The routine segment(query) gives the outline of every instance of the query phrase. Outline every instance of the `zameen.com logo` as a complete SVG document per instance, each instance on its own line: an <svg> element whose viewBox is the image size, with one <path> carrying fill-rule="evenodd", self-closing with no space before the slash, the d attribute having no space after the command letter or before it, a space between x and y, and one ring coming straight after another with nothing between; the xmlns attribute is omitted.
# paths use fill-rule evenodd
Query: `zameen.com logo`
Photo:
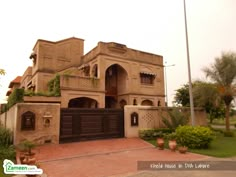
<svg viewBox="0 0 236 177"><path fill-rule="evenodd" d="M5 158L3 165L5 175L6 174L33 174L31 175L42 174L43 172L43 170L39 168L36 167L38 166L31 165L15 164L10 160L6 159Z"/></svg>

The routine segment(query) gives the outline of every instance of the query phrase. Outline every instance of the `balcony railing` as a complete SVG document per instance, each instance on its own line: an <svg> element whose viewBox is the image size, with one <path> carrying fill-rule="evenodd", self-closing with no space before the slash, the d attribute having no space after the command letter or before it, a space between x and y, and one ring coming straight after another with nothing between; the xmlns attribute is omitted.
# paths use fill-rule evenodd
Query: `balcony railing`
<svg viewBox="0 0 236 177"><path fill-rule="evenodd" d="M73 76L62 75L60 78L60 85L61 89L81 90L92 90L97 91L101 90L100 79L96 78L87 77Z"/></svg>

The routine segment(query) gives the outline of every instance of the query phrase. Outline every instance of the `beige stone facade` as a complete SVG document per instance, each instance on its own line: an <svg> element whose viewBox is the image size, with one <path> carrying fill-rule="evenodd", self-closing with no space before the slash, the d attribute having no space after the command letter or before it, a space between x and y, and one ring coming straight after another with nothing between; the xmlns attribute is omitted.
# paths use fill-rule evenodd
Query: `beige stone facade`
<svg viewBox="0 0 236 177"><path fill-rule="evenodd" d="M33 52L30 56L33 62L33 66L28 68L25 72L22 78L21 87L32 90L35 92L47 92L48 89L47 84L56 74L60 73L61 107L65 108L69 107L96 108L119 108L125 105L141 105L164 106L165 102L163 64L163 57L161 56L136 50L129 48L125 45L112 42L109 43L99 42L97 46L88 53L84 55L84 40L75 37L56 42L42 40L38 40L33 49Z"/></svg>
<svg viewBox="0 0 236 177"><path fill-rule="evenodd" d="M168 107L160 107L140 106L133 106L127 105L129 106L125 106L124 115L125 113L124 126L125 124L124 130L125 128L125 137L129 138L130 137L138 137L139 135L139 130L144 129L152 129L161 128L165 127L165 126L162 120L162 117L169 117L169 112L174 108ZM205 110L202 108L196 108L194 109L195 119L195 125L200 126L207 126L207 116ZM137 113L137 119L138 125L136 126L132 126L131 123L131 117L132 113ZM191 109L182 107L183 108L178 108L183 112L188 116L190 115L190 110ZM191 124L191 120L189 118L189 124Z"/></svg>
<svg viewBox="0 0 236 177"><path fill-rule="evenodd" d="M18 103L12 107L9 111L4 113L0 115L0 122L12 131L14 135L14 145L18 144L22 141L27 140L33 141L38 144L53 143L59 143L60 118L60 104L50 103ZM27 119L31 119L31 115L33 115L33 127L24 127L24 122L27 123ZM26 118L26 120L23 119Z"/></svg>

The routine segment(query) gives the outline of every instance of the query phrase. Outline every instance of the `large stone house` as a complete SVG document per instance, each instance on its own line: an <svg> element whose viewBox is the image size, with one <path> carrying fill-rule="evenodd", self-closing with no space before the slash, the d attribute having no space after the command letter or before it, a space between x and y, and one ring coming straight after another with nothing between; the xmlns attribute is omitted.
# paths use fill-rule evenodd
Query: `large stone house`
<svg viewBox="0 0 236 177"><path fill-rule="evenodd" d="M38 40L33 48L33 53L29 56L32 60L33 66L27 68L21 79L20 87L35 92L48 92L48 82L58 74L60 75L60 91L61 97L58 99L61 104L61 108L75 107L80 108L121 108L125 105L141 105L164 106L165 102L163 64L163 57L161 56L129 48L125 45L113 42L106 43L104 42L99 42L98 45L86 54L84 54L84 40L74 37L55 42L43 40Z"/></svg>
<svg viewBox="0 0 236 177"><path fill-rule="evenodd" d="M99 42L97 46L88 53L84 55L84 40L75 37L55 42L43 40L38 40L33 48L33 52L30 56L34 65L27 68L22 77L16 77L9 85L10 90L7 94L11 96L11 92L17 88L25 88L25 95L30 94L39 96L24 96L24 103L18 103L14 105L6 112L0 115L0 123L14 132L14 145L26 139L31 140L39 144L52 143L61 143L94 139L126 137L138 137L138 133L140 129L164 127L162 120L162 116L167 116L170 108L165 107L163 60L162 56L131 49L124 45L112 42L109 43ZM197 125L206 125L206 116L204 110L195 110L196 122ZM188 113L188 108L181 110ZM92 108L109 108L107 109L90 109ZM124 108L125 109L108 109L111 108ZM51 97L42 95L51 95ZM75 108L84 108L82 109L73 109Z"/></svg>

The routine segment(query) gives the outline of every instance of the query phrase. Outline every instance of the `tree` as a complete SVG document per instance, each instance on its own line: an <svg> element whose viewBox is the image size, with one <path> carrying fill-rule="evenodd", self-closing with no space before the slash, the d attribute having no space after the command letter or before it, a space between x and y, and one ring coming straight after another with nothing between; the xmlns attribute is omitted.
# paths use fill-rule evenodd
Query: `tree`
<svg viewBox="0 0 236 177"><path fill-rule="evenodd" d="M174 97L174 102L179 105L179 104L185 107L189 107L190 103L189 98L189 86L188 84L184 84L186 85L182 85L184 86L176 90L175 99Z"/></svg>
<svg viewBox="0 0 236 177"><path fill-rule="evenodd" d="M0 75L5 75L5 70L4 69L0 69Z"/></svg>
<svg viewBox="0 0 236 177"><path fill-rule="evenodd" d="M222 103L221 98L217 90L217 86L215 84L207 82L201 81L196 81L192 84L193 86L193 93L194 103L195 107L204 107L209 116L210 122L211 122L216 118L221 118L224 113L224 108L222 107ZM190 105L189 98L189 92L188 88L189 88L188 84L185 84L184 86L177 90L175 97L175 101L177 104L181 104L183 106L188 106Z"/></svg>
<svg viewBox="0 0 236 177"><path fill-rule="evenodd" d="M231 103L236 93L236 53L230 52L226 53L222 53L221 57L217 58L215 58L215 63L214 63L209 67L202 68L207 77L210 78L217 86L217 90L221 98L224 102L225 106L225 118L226 130L229 131L230 129L230 125L229 120Z"/></svg>
<svg viewBox="0 0 236 177"><path fill-rule="evenodd" d="M193 94L195 105L199 107L204 107L209 116L210 122L211 123L212 123L214 119L223 117L223 116L225 112L223 105L223 103L217 89L217 85L212 83L201 81L196 81L193 88Z"/></svg>

